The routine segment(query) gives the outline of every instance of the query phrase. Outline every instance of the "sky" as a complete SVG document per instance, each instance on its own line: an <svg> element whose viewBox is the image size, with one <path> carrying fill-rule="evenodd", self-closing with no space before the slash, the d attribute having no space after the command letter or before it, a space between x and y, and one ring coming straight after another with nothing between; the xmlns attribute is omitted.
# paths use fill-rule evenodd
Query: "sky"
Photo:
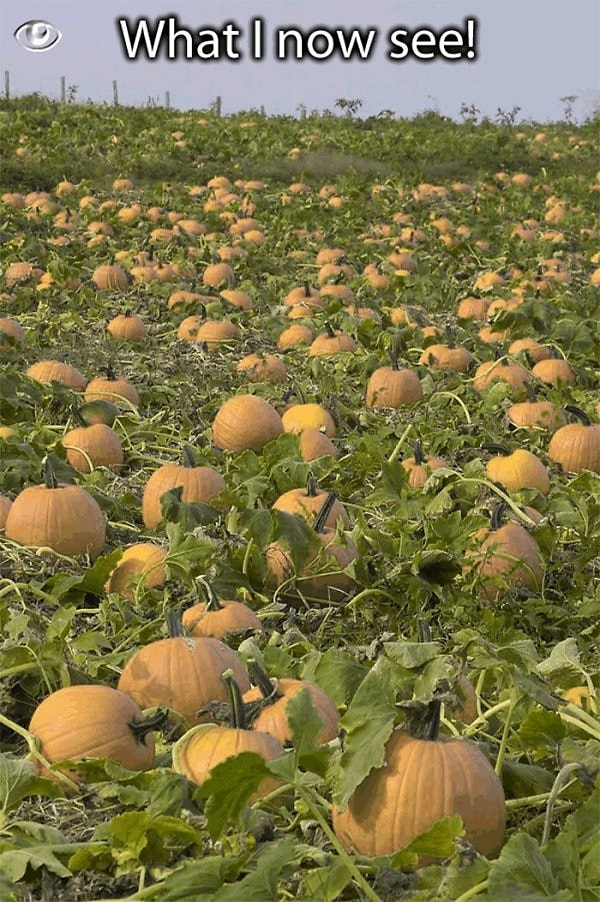
<svg viewBox="0 0 600 902"><path fill-rule="evenodd" d="M334 109L338 98L361 100L360 115L375 115L384 109L406 117L430 108L457 119L463 104L472 105L488 116L520 107L518 118L544 122L562 119L565 104L559 99L573 94L575 118L584 119L600 106L600 3L596 0L328 0L114 0L0 0L0 68L8 73L11 97L36 92L58 99L62 75L67 86L77 86L78 101L113 102L113 80L117 81L119 102L126 105L163 104L169 91L171 106L183 109L207 109L220 94L224 113L263 107L268 114L298 114L301 104L309 110ZM475 57L448 61L440 57L429 60L416 58L411 36L421 28L433 33L418 40L415 51L424 55L432 52L427 41L439 45L443 32L463 30L468 19L474 21ZM147 19L152 39L157 20L166 20L156 59L128 59L125 38L117 20L128 19L125 32L133 43L136 19ZM352 30L375 31L366 59L360 59L356 45L351 59L343 60L337 51L329 58L317 61L307 57L307 46L323 53L330 39L337 48L336 30L344 30L347 37ZM23 25L42 21L60 31L61 39L44 52L25 50L13 34ZM305 56L302 60L275 58L278 30L301 29ZM193 59L185 59L186 38L175 41L177 59L166 59L169 15L191 33ZM252 19L262 19L262 59L251 59ZM458 53L459 36L447 35L440 43L447 54ZM205 55L219 53L219 60L200 59L195 53L201 30ZM333 36L310 39L314 30L326 30ZM29 26L19 33L27 41L32 33ZM406 56L390 60L389 50ZM49 40L57 33L47 30ZM390 32L399 33L392 42Z"/></svg>

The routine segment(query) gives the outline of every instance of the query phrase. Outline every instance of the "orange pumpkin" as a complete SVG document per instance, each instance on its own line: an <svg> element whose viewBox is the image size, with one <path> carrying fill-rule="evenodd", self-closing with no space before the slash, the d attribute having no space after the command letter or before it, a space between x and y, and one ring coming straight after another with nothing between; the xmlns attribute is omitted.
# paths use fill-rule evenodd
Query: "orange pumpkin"
<svg viewBox="0 0 600 902"><path fill-rule="evenodd" d="M145 526L149 529L153 529L162 521L161 499L165 493L175 488L182 487L181 500L187 503L202 501L209 504L225 487L225 480L214 468L204 466L196 467L192 449L185 445L182 465L171 463L162 466L152 474L145 487L142 500L142 516Z"/></svg>

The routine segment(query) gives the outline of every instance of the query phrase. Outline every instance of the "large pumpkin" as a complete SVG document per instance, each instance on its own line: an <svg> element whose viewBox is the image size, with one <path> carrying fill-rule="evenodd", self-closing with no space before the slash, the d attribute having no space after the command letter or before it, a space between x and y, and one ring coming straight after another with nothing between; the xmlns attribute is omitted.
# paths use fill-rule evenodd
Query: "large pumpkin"
<svg viewBox="0 0 600 902"><path fill-rule="evenodd" d="M467 841L481 854L491 856L502 846L506 823L505 800L501 781L476 745L463 739L438 736L436 721L425 738L416 738L398 729L394 731L385 746L385 764L372 770L355 791L344 812L334 805L332 813L334 832L347 851L370 857L394 854L440 819L459 814L464 823Z"/></svg>
<svg viewBox="0 0 600 902"><path fill-rule="evenodd" d="M235 396L224 403L217 413L212 425L214 443L221 449L240 453L248 448L260 453L264 446L284 432L280 415L268 402L254 395L245 394Z"/></svg>
<svg viewBox="0 0 600 902"><path fill-rule="evenodd" d="M416 372L408 368L399 368L396 358L392 355L391 366L380 367L373 372L368 381L366 392L366 406L372 408L396 408L406 404L411 404L420 401L423 397L422 385Z"/></svg>
<svg viewBox="0 0 600 902"><path fill-rule="evenodd" d="M66 450L66 457L72 467L82 473L88 474L95 468L102 466L118 472L122 467L124 460L123 448L119 437L110 426L103 423L88 424L77 407L71 406L71 413L77 425L66 432L60 442Z"/></svg>
<svg viewBox="0 0 600 902"><path fill-rule="evenodd" d="M118 593L132 601L135 599L135 591L138 585L142 585L147 588L163 585L167 578L164 563L167 553L163 548L152 543L136 543L124 551L116 567L111 573L105 585L105 591Z"/></svg>
<svg viewBox="0 0 600 902"><path fill-rule="evenodd" d="M54 360L42 360L32 365L27 371L26 375L40 383L49 384L55 381L65 385L77 391L83 391L86 384L86 380L78 369L62 361Z"/></svg>
<svg viewBox="0 0 600 902"><path fill-rule="evenodd" d="M313 524L328 497L326 490L319 489L314 476L310 474L306 487L290 490L279 496L272 506L274 510L279 510L302 517L306 522ZM324 525L334 528L341 519L344 528L350 528L350 519L343 505L335 498Z"/></svg>
<svg viewBox="0 0 600 902"><path fill-rule="evenodd" d="M210 584L203 579L198 579L198 583L203 585L207 601L199 601L183 612L182 619L183 627L194 637L214 637L222 640L228 635L243 632L250 630L257 631L262 630L262 625L255 612L242 602L232 599L223 600L219 598Z"/></svg>
<svg viewBox="0 0 600 902"><path fill-rule="evenodd" d="M509 492L518 491L525 488L534 488L546 495L551 487L547 469L536 455L525 449L518 449L511 453L501 445L484 445L486 449L497 453L497 455L489 460L486 466L487 474L491 481L502 483Z"/></svg>
<svg viewBox="0 0 600 902"><path fill-rule="evenodd" d="M43 462L44 472L44 484L26 487L14 501L8 514L5 527L6 538L31 548L49 548L62 555L73 556L87 554L94 558L102 551L105 542L106 518L95 500L86 490L76 485L58 484L50 460L46 457Z"/></svg>
<svg viewBox="0 0 600 902"><path fill-rule="evenodd" d="M548 456L555 462L559 464L564 472L577 474L587 469L600 474L600 423L593 424L584 412L572 405L566 405L565 410L578 418L579 422L565 425L558 429L553 435L548 450Z"/></svg>
<svg viewBox="0 0 600 902"><path fill-rule="evenodd" d="M156 719L145 719L139 705L129 696L123 692L103 685L84 685L67 686L56 691L41 702L34 712L29 725L29 732L40 740L39 752L51 764L65 759L76 760L99 757L113 759L125 767L134 770L148 770L153 766L155 757L155 743L151 731L158 724ZM70 771L66 774L72 779L77 778L77 774ZM45 771L43 776L52 776L52 772Z"/></svg>
<svg viewBox="0 0 600 902"><path fill-rule="evenodd" d="M185 445L183 456L183 465L171 463L162 466L152 474L145 487L142 500L142 516L145 526L149 529L153 529L162 521L161 504L161 497L171 489L182 487L181 501L188 503L201 501L208 503L224 489L226 484L222 476L213 468L205 466L195 467L192 449Z"/></svg>

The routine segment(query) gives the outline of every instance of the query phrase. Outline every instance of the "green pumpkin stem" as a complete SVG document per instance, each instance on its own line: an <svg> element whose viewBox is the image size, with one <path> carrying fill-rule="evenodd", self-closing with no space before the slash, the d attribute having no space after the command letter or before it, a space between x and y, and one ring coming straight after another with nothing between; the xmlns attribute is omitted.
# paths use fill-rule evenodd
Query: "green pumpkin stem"
<svg viewBox="0 0 600 902"><path fill-rule="evenodd" d="M260 691L265 700L274 701L282 697L282 693L278 691L277 684L272 682L266 673L261 667L256 659L250 658L247 662L247 668L251 681Z"/></svg>
<svg viewBox="0 0 600 902"><path fill-rule="evenodd" d="M193 450L190 445L185 444L182 451L183 461L183 466L187 468L195 468L196 464Z"/></svg>
<svg viewBox="0 0 600 902"><path fill-rule="evenodd" d="M414 458L417 465L422 465L426 463L426 458L423 453L422 444L421 440L419 439L415 442L414 449Z"/></svg>
<svg viewBox="0 0 600 902"><path fill-rule="evenodd" d="M303 285L304 289L304 297L306 298L310 298L311 296L311 289L308 281L304 281Z"/></svg>
<svg viewBox="0 0 600 902"><path fill-rule="evenodd" d="M133 720L128 723L129 728L133 734L138 744L143 744L148 733L156 729L160 729L164 725L168 718L168 711L159 707L154 715L148 716L141 720Z"/></svg>
<svg viewBox="0 0 600 902"><path fill-rule="evenodd" d="M507 456L511 453L506 447L499 444L493 443L485 443L481 445L481 450L485 450L503 456Z"/></svg>
<svg viewBox="0 0 600 902"><path fill-rule="evenodd" d="M573 415L585 426L591 426L591 421L588 415L582 410L578 407L574 405L565 405L564 410L569 413Z"/></svg>
<svg viewBox="0 0 600 902"><path fill-rule="evenodd" d="M308 475L307 486L306 492L307 496L313 498L317 496L318 492L318 484L316 478L312 472Z"/></svg>
<svg viewBox="0 0 600 902"><path fill-rule="evenodd" d="M324 325L325 327L326 332L329 338L335 338L335 332L330 322L326 321Z"/></svg>
<svg viewBox="0 0 600 902"><path fill-rule="evenodd" d="M79 408L75 405L71 405L69 409L71 415L77 426L87 428L88 424L82 414Z"/></svg>
<svg viewBox="0 0 600 902"><path fill-rule="evenodd" d="M231 713L231 725L233 729L238 729L243 730L247 729L247 724L244 706L242 696L238 685L233 676L233 672L230 668L221 673L221 679L226 685Z"/></svg>
<svg viewBox="0 0 600 902"><path fill-rule="evenodd" d="M389 353L390 360L391 364L391 368L396 371L399 369L398 356L395 349L391 349Z"/></svg>
<svg viewBox="0 0 600 902"><path fill-rule="evenodd" d="M438 699L433 699L427 706L427 713L425 718L423 739L430 741L435 741L438 739L441 716L441 701Z"/></svg>
<svg viewBox="0 0 600 902"><path fill-rule="evenodd" d="M428 620L421 618L417 621L418 636L419 642L427 643L432 641L432 635L430 625Z"/></svg>
<svg viewBox="0 0 600 902"><path fill-rule="evenodd" d="M325 530L326 523L337 497L334 492L328 494L324 503L319 513L314 522L313 526L314 532L321 533Z"/></svg>
<svg viewBox="0 0 600 902"><path fill-rule="evenodd" d="M100 372L105 374L108 380L115 381L116 375L112 365L108 365L100 368Z"/></svg>
<svg viewBox="0 0 600 902"><path fill-rule="evenodd" d="M203 593L207 600L205 607L205 611L219 611L223 609L218 597L211 584L203 577L201 576L196 578L197 585L202 587Z"/></svg>
<svg viewBox="0 0 600 902"><path fill-rule="evenodd" d="M537 396L534 388L532 384L528 381L525 382L525 387L529 402L534 404L537 400Z"/></svg>
<svg viewBox="0 0 600 902"><path fill-rule="evenodd" d="M42 459L43 477L46 488L51 489L55 489L59 487L58 481L56 477L52 463L48 455Z"/></svg>
<svg viewBox="0 0 600 902"><path fill-rule="evenodd" d="M496 507L492 513L490 527L492 531L499 529L502 525L503 520L506 509L507 506L505 502L500 502Z"/></svg>
<svg viewBox="0 0 600 902"><path fill-rule="evenodd" d="M171 611L167 612L166 617L167 626L169 638L184 637L184 632L182 622L181 611L177 610L178 611Z"/></svg>

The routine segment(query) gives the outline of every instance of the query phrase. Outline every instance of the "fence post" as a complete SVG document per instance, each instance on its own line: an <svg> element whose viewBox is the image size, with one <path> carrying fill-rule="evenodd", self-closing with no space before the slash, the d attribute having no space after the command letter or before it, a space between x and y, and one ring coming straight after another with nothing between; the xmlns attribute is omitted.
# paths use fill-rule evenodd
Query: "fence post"
<svg viewBox="0 0 600 902"><path fill-rule="evenodd" d="M5 69L4 76L4 83L5 85L4 90L5 98L6 100L10 99L10 80L9 71Z"/></svg>
<svg viewBox="0 0 600 902"><path fill-rule="evenodd" d="M61 76L60 79L60 91L61 103L65 104L66 98L65 76Z"/></svg>
<svg viewBox="0 0 600 902"><path fill-rule="evenodd" d="M166 109L170 109L170 92L166 90L165 95L165 105Z"/></svg>
<svg viewBox="0 0 600 902"><path fill-rule="evenodd" d="M113 79L112 85L113 83L113 104L114 106L118 106L119 102L118 97L118 88L117 81Z"/></svg>
<svg viewBox="0 0 600 902"><path fill-rule="evenodd" d="M219 94L216 98L214 106L215 112L218 117L221 117L222 103L222 99L220 95Z"/></svg>

